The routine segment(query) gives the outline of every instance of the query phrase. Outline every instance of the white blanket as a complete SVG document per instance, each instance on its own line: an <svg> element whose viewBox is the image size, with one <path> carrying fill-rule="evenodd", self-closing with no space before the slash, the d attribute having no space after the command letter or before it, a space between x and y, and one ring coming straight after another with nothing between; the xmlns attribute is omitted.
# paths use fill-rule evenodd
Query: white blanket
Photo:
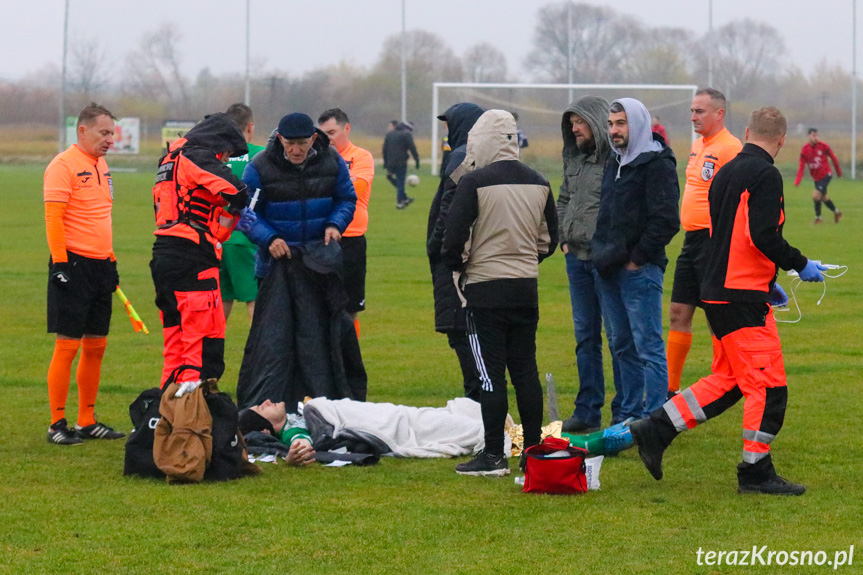
<svg viewBox="0 0 863 575"><path fill-rule="evenodd" d="M394 456L429 458L459 456L477 452L484 447L484 433L480 404L467 398L458 398L448 401L446 407L438 408L426 407L422 408L384 403L359 402L347 399L331 400L324 398L316 398L308 401L307 406L313 406L334 428L333 436L337 439L343 430L348 429L373 435L388 445Z"/></svg>

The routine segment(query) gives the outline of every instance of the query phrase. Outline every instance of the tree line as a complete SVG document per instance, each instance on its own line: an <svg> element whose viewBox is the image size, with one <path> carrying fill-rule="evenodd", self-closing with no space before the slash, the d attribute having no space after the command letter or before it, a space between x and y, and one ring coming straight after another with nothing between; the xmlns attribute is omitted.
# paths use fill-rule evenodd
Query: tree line
<svg viewBox="0 0 863 575"><path fill-rule="evenodd" d="M769 24L746 19L734 21L700 37L682 28L650 27L611 8L571 2L555 2L537 9L531 49L524 57L525 77L514 77L503 52L488 42L479 42L458 56L441 36L422 30L411 30L406 33L408 115L422 131L430 123L432 82L506 82L595 83L708 84L708 61L712 56L713 84L733 102L771 103L786 109L791 121L837 124L849 119L851 75L840 67L824 63L808 74L784 60L786 53L782 34ZM121 62L110 63L106 53L94 39L71 38L68 64L66 110L74 111L96 99L125 116L137 116L154 128L169 119L196 119L244 98L244 77L240 74L215 74L205 67L193 78L182 73L181 29L168 24L140 35L136 49ZM401 104L401 33L384 38L378 61L368 68L342 62L297 76L259 61L254 67L250 99L259 123L272 126L286 111L302 111L313 115L330 106L343 107L365 133L382 134L388 121L398 116ZM57 108L60 81L58 67L50 67L16 82L0 83L0 124L55 124Z"/></svg>

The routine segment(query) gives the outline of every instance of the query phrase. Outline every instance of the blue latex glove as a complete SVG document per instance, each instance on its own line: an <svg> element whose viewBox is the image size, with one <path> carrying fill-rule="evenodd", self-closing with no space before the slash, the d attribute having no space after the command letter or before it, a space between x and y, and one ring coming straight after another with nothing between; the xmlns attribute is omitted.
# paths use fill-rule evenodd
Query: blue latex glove
<svg viewBox="0 0 863 575"><path fill-rule="evenodd" d="M613 454L627 449L633 445L633 440L629 426L633 418L630 418L625 421L612 426L604 430L602 436L604 440L604 446L606 454Z"/></svg>
<svg viewBox="0 0 863 575"><path fill-rule="evenodd" d="M789 299L786 293L781 286L777 283L775 283L773 288L768 296L768 303L772 306L779 307L783 307L787 306Z"/></svg>
<svg viewBox="0 0 863 575"><path fill-rule="evenodd" d="M238 230L245 233L251 230L252 225L257 221L257 216L254 211L247 207L243 209L241 217L239 221L236 226L236 230Z"/></svg>
<svg viewBox="0 0 863 575"><path fill-rule="evenodd" d="M823 282L824 278L821 272L827 269L819 263L812 260L807 260L807 264L803 270L798 273L801 280L809 282Z"/></svg>

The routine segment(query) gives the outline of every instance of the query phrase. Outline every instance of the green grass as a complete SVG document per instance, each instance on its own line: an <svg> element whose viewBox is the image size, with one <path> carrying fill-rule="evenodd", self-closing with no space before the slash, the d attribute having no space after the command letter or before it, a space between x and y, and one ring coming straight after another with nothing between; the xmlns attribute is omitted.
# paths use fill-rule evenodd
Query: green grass
<svg viewBox="0 0 863 575"><path fill-rule="evenodd" d="M831 195L846 215L841 225L813 226L809 184L798 190L788 184L786 238L810 257L851 267L843 278L830 281L823 305L815 307L821 288L807 285L799 290L804 321L780 326L790 389L786 426L774 444L778 471L810 489L801 499L737 496L734 465L739 461L741 406L681 437L666 455L664 481L652 480L632 450L603 463L601 491L575 497L525 495L508 479L463 478L453 473L454 460L384 460L376 468L300 468L266 465L264 475L229 483L180 486L122 476L123 442L94 442L63 449L45 442L48 413L45 377L54 338L45 333L44 306L47 258L41 196L42 166L0 166L6 217L0 248L0 320L0 385L4 394L0 416L0 573L579 573L620 574L820 572L823 568L697 566L696 550L740 550L767 544L773 550L838 551L855 545L862 563L859 502L863 496L858 425L861 402L860 271L863 267L863 207L857 183L839 179L831 185ZM434 333L431 288L424 247L427 210L434 191L434 178L425 176L411 208L397 212L392 187L382 178L376 179L372 197L366 311L362 315L362 349L369 376L369 400L438 407L461 392L458 365L443 336ZM124 289L151 330L150 336L133 333L121 305L116 305L98 405L101 419L128 432L128 405L142 389L158 384L162 342L148 266L152 241L151 171L115 174L115 246ZM561 414L568 415L577 387L571 319L563 260L559 252L540 267L541 316L537 342L539 370L555 374ZM223 389L234 391L248 324L243 308L238 306L229 321ZM696 315L695 340L683 378L691 383L710 370L710 345L702 314ZM683 237L678 234L669 250L673 262ZM73 383L68 406L73 414L77 401Z"/></svg>

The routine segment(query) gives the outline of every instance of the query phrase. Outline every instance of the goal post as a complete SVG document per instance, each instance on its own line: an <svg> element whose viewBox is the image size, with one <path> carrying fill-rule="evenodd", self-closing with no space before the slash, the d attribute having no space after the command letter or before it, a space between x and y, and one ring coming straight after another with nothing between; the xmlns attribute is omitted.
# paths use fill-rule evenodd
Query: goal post
<svg viewBox="0 0 863 575"><path fill-rule="evenodd" d="M567 91L567 98L565 103L555 110L539 106L531 110L547 114L553 113L560 117L567 104L571 101L573 92L589 93L602 92L614 92L615 97L622 97L646 91L682 92L687 98L685 102L687 108L698 89L697 85L683 84L540 84L526 83L478 83L434 82L433 87L432 102L431 133L432 175L439 176L440 148L441 137L438 116L450 106L458 101L473 101L487 108L513 109L512 101L506 97L500 97L501 90L508 90L511 96L514 90ZM442 111L441 107L441 90L457 90L459 97L454 101L447 103ZM657 105L660 107L680 105L683 101ZM690 124L689 128L692 141L697 137ZM657 108L656 104L647 108Z"/></svg>

